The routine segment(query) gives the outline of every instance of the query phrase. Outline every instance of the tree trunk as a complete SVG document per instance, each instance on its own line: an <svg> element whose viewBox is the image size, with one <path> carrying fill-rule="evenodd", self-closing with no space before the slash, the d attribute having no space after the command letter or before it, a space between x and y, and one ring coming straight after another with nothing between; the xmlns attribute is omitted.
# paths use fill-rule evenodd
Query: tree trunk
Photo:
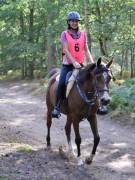
<svg viewBox="0 0 135 180"><path fill-rule="evenodd" d="M48 55L47 61L48 59L47 64L47 70L49 71L51 68L56 67L57 63L56 52L56 45L54 41L56 36L56 34L55 30L51 30L48 34L47 39L47 57ZM53 0L51 0L49 3L50 7L52 7L48 10L47 25L47 26L50 30L52 27L52 25L55 18L56 17L58 12L57 11L58 9L56 8L59 8L55 5ZM54 8L56 9L56 11L51 10ZM51 25L50 23L51 21Z"/></svg>
<svg viewBox="0 0 135 180"><path fill-rule="evenodd" d="M30 61L29 62L29 78L32 79L34 78L34 63L32 62L34 62L34 58L33 57L33 61Z"/></svg>
<svg viewBox="0 0 135 180"><path fill-rule="evenodd" d="M134 67L133 69L134 65L134 48L132 46L130 50L131 54L131 75L130 75L132 79L134 76Z"/></svg>
<svg viewBox="0 0 135 180"><path fill-rule="evenodd" d="M105 39L102 34L99 39L100 49L102 55L108 57L107 44L107 40L105 40Z"/></svg>
<svg viewBox="0 0 135 180"><path fill-rule="evenodd" d="M125 68L127 72L129 70L128 65L129 64L128 61L129 57L128 59L128 49L126 47L125 54Z"/></svg>
<svg viewBox="0 0 135 180"><path fill-rule="evenodd" d="M121 79L123 75L123 71L124 59L124 48L122 51L122 55L121 59L122 57L120 67L121 67L120 74Z"/></svg>
<svg viewBox="0 0 135 180"><path fill-rule="evenodd" d="M51 68L56 67L57 63L56 52L56 45L52 42L54 41L54 37L51 33L48 37L48 59L47 66L48 72Z"/></svg>
<svg viewBox="0 0 135 180"><path fill-rule="evenodd" d="M108 56L107 43L107 36L106 38L103 32L99 32L99 39L98 37L100 48L101 54L107 57ZM98 23L99 21L100 26L102 26L101 13L98 1L96 0L95 4L96 2L96 12L98 19Z"/></svg>
<svg viewBox="0 0 135 180"><path fill-rule="evenodd" d="M43 26L44 31L43 38L42 51L44 54L44 56L42 58L42 64L45 64L43 65L47 67L47 61L46 63L47 55L47 16L44 16L44 28Z"/></svg>
<svg viewBox="0 0 135 180"><path fill-rule="evenodd" d="M91 48L92 42L90 30L89 23L89 10L90 12L89 7L89 0L85 0L83 1L84 3L84 14L85 20L84 18L86 30L87 36L88 48L89 46L89 48L91 52Z"/></svg>
<svg viewBox="0 0 135 180"><path fill-rule="evenodd" d="M20 31L21 38L22 43L24 40L24 31L25 33L24 26L24 20L23 11L20 11L20 27L21 33ZM26 75L25 71L26 69L25 64L26 66L25 59L22 58L21 61L21 77L23 80L26 76L24 75Z"/></svg>
<svg viewBox="0 0 135 180"><path fill-rule="evenodd" d="M34 3L31 8L30 6L29 22L29 42L32 43L34 42L34 35L33 30L34 16ZM29 67L28 68L29 72L28 75L29 73L29 78L32 79L34 78L34 60L35 62L34 56L32 61L28 61Z"/></svg>

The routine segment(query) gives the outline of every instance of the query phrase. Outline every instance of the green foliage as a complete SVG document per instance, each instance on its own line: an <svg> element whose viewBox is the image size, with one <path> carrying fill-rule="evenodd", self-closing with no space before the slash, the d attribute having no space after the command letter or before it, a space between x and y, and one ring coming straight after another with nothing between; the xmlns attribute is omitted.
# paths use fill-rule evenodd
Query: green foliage
<svg viewBox="0 0 135 180"><path fill-rule="evenodd" d="M33 152L33 150L32 146L26 144L22 144L24 145L21 145L17 147L17 151L24 153L29 153Z"/></svg>
<svg viewBox="0 0 135 180"><path fill-rule="evenodd" d="M135 112L135 79L128 79L130 80L126 80L121 86L116 85L116 84L112 86L111 90L112 94L112 99L110 104L110 108L113 110L118 109L124 112L126 111L127 112Z"/></svg>
<svg viewBox="0 0 135 180"><path fill-rule="evenodd" d="M14 70L10 70L6 72L8 73L5 75L0 75L0 80L11 80L16 79L20 80L21 78L21 71L20 70L16 70L12 71Z"/></svg>
<svg viewBox="0 0 135 180"><path fill-rule="evenodd" d="M130 50L133 49L133 54L134 56L135 36L135 24L134 26L135 13L134 9L135 5L135 0L129 0L125 1L121 0L116 1L110 0L89 0L85 1L87 5L86 9L88 13L84 15L84 1L62 0L50 0L52 1L42 0L37 1L35 0L18 0L14 1L6 0L1 0L0 3L0 68L0 74L6 74L7 71L11 69L15 70L20 68L24 74L23 73L23 78L29 76L29 71L31 68L31 71L38 70L44 71L48 65L48 52L53 44L56 52L52 51L52 56L56 57L58 64L60 63L61 55L61 46L59 40L60 33L67 27L66 16L69 11L79 11L83 20L80 27L85 28L84 23L87 15L88 26L92 37L92 50L93 54L96 58L100 56L100 46L99 39L101 38L105 43L107 48L108 54L113 54L111 53L116 52L116 61L121 67L123 62L126 71L129 71L130 65ZM123 61L122 52L128 50L128 60L125 56L124 64ZM97 12L97 4L99 7L100 14ZM23 67L27 71L23 72ZM51 63L54 63L53 59Z"/></svg>

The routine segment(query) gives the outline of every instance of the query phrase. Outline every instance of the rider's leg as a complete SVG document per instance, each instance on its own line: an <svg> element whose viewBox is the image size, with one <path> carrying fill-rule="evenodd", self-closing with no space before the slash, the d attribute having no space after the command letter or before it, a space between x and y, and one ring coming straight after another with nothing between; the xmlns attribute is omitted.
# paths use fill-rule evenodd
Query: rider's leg
<svg viewBox="0 0 135 180"><path fill-rule="evenodd" d="M63 65L61 69L60 77L57 90L56 95L56 100L55 104L54 109L52 112L52 117L59 118L60 116L60 103L63 90L65 86L65 82L67 73L73 69L73 68L72 66L64 65Z"/></svg>

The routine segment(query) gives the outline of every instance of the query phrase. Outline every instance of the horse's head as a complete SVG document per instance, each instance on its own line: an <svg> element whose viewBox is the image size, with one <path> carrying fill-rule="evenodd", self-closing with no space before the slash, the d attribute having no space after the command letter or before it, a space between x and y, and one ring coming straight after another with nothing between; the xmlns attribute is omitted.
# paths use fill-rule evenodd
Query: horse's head
<svg viewBox="0 0 135 180"><path fill-rule="evenodd" d="M97 62L97 63L87 65L87 66L82 68L79 73L77 79L76 77L77 88L80 95L85 102L90 105L90 104L95 102L97 97L99 98L102 104L102 105L106 105L110 102L109 87L109 83L111 79L111 72L109 68L113 61L114 60L111 60L106 64L101 63L101 58L99 58ZM81 87L82 85L83 87L83 88Z"/></svg>
<svg viewBox="0 0 135 180"><path fill-rule="evenodd" d="M111 97L110 99L109 90L109 83L111 79L111 75L110 70L109 68L113 61L114 60L110 60L107 64L102 63L102 62L101 58L99 58L96 65L95 70L94 68L93 74L95 78L95 88L99 97L101 101L102 105L107 105L110 101Z"/></svg>

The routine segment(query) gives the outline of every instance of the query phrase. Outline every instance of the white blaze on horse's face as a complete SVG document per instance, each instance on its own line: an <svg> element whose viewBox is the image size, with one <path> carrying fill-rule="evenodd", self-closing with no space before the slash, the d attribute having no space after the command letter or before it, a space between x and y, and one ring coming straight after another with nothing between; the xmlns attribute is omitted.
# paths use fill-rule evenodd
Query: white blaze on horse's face
<svg viewBox="0 0 135 180"><path fill-rule="evenodd" d="M107 88L108 84L107 85L108 81L108 78L107 80L108 76L108 73L107 72L103 72L104 84L102 97L101 95L101 101L103 105L105 105L109 103L111 99L109 93L108 86Z"/></svg>

